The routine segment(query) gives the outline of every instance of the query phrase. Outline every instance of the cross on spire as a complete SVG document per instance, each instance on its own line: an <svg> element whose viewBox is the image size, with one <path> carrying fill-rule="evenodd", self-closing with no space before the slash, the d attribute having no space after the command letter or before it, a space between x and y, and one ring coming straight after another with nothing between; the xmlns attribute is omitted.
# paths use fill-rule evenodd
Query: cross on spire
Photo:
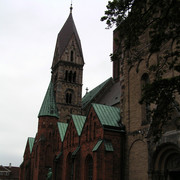
<svg viewBox="0 0 180 180"><path fill-rule="evenodd" d="M72 8L73 10L72 4L72 0L71 0L70 13L72 13Z"/></svg>

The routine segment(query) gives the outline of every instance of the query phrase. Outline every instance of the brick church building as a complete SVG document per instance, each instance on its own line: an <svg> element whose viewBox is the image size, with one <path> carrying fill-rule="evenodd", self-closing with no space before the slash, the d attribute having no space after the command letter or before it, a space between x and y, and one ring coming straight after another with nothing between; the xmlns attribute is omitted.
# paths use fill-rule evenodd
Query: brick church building
<svg viewBox="0 0 180 180"><path fill-rule="evenodd" d="M150 128L150 124L147 120L145 105L140 105L139 102L141 96L142 84L154 79L149 76L146 66L147 60L151 63L155 62L157 58L157 54L144 54L144 60L139 63L139 72L137 72L137 65L131 66L127 63L128 53L124 52L124 56L116 61L113 61L113 77L106 80L90 91L82 98L82 83L84 60L80 39L72 15L72 8L70 8L70 13L64 25L58 34L52 66L52 71L51 80L38 115L38 128L36 136L28 138L24 153L24 158L20 168L20 180L43 180L47 179L60 180L112 180L140 180L177 179L180 174L180 132L178 122L171 123L165 131L158 143L154 144L150 143L148 136L148 132ZM146 42L148 34L145 34L142 38L141 46ZM116 44L114 43L114 51L117 49ZM168 76L172 76L173 72L169 72ZM179 109L174 113L179 115ZM116 29L113 37L117 35Z"/></svg>

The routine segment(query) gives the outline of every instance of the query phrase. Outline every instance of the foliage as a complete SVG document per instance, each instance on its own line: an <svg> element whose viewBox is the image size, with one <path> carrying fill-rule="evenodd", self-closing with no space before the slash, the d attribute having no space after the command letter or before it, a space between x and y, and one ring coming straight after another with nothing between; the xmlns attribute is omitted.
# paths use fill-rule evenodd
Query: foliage
<svg viewBox="0 0 180 180"><path fill-rule="evenodd" d="M152 135L155 140L161 135L163 127L170 118L171 114L175 107L175 96L180 93L180 65L179 61L180 51L180 41L179 37L180 33L180 13L179 9L180 5L180 0L113 0L108 2L107 9L104 16L100 20L105 21L109 29L115 25L118 33L117 39L115 40L118 48L111 56L112 62L118 59L123 51L128 51L130 55L127 63L134 64L143 59L144 51L148 52L149 55L161 51L161 55L159 55L157 63L148 67L148 72L153 73L154 75L154 81L146 85L143 90L143 95L141 101L141 103L145 102L149 104L153 104L153 107L151 111L152 127ZM138 48L140 44L140 38L148 32L150 39L147 43L147 47L139 49ZM165 73L174 69L176 76L168 79L162 77ZM162 49L167 43L171 44L170 48Z"/></svg>

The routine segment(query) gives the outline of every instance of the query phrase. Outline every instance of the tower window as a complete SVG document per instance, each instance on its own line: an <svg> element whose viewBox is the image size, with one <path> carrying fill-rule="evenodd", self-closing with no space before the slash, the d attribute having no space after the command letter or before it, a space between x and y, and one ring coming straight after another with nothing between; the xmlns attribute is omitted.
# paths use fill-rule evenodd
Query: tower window
<svg viewBox="0 0 180 180"><path fill-rule="evenodd" d="M72 50L71 53L70 58L71 62L74 61L74 52Z"/></svg>
<svg viewBox="0 0 180 180"><path fill-rule="evenodd" d="M72 102L72 94L70 93L66 93L66 102L67 104L71 104Z"/></svg>
<svg viewBox="0 0 180 180"><path fill-rule="evenodd" d="M73 82L76 82L76 72L74 72L73 75Z"/></svg>
<svg viewBox="0 0 180 180"><path fill-rule="evenodd" d="M72 80L72 71L70 71L69 76L69 82L73 81Z"/></svg>
<svg viewBox="0 0 180 180"><path fill-rule="evenodd" d="M67 81L68 77L68 71L66 69L65 76L65 81Z"/></svg>

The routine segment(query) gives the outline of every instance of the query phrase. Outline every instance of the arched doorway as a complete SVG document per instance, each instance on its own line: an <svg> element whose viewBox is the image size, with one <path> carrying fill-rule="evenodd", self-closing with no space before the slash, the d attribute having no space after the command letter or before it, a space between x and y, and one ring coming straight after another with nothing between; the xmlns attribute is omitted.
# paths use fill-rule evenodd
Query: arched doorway
<svg viewBox="0 0 180 180"><path fill-rule="evenodd" d="M153 160L153 168L152 179L155 180L179 180L180 174L180 149L177 145L170 143L164 143L164 144L157 148L156 152L154 153Z"/></svg>

